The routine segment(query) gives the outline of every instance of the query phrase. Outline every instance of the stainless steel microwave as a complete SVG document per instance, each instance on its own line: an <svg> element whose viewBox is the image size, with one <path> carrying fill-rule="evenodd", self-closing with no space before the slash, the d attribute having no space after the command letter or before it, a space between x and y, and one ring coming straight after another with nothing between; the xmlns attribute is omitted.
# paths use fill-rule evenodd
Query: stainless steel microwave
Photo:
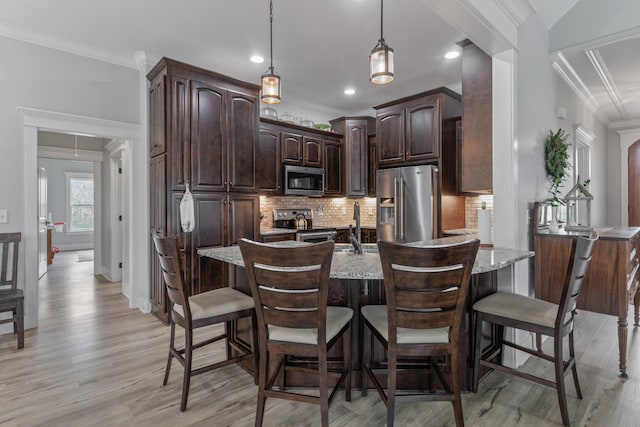
<svg viewBox="0 0 640 427"><path fill-rule="evenodd" d="M320 168L314 168L288 165L284 165L283 170L283 186L285 195L293 195L322 196L324 193L324 169Z"/></svg>

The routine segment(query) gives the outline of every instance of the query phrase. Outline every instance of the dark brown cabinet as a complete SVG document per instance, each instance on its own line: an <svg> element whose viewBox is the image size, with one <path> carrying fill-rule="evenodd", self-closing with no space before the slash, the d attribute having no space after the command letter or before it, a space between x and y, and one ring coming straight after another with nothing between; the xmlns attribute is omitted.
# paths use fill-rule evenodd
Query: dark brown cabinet
<svg viewBox="0 0 640 427"><path fill-rule="evenodd" d="M282 193L282 187L280 149L280 141L279 130L274 126L262 124L260 128L257 152L256 177L259 187L260 192L264 194L274 195L278 195Z"/></svg>
<svg viewBox="0 0 640 427"><path fill-rule="evenodd" d="M458 151L458 193L462 194L471 193L492 193L492 57L469 41L460 42L462 49L462 124L460 144Z"/></svg>
<svg viewBox="0 0 640 427"><path fill-rule="evenodd" d="M261 117L260 122L259 144L257 150L256 174L258 181L259 190L261 194L276 195L282 194L282 165L292 165L321 168L325 168L325 194L329 196L344 196L344 154L341 144L341 135L320 130L283 123Z"/></svg>
<svg viewBox="0 0 640 427"><path fill-rule="evenodd" d="M371 117L344 117L330 121L333 130L344 135L345 158L346 174L346 197L363 197L367 195L368 173L368 147L369 135L375 133L375 119Z"/></svg>
<svg viewBox="0 0 640 427"><path fill-rule="evenodd" d="M149 154L151 158L165 152L166 148L165 107L166 73L160 73L155 78L150 81L149 88L149 138L154 142L149 145Z"/></svg>
<svg viewBox="0 0 640 427"><path fill-rule="evenodd" d="M261 241L264 243L269 243L281 241L288 241L295 240L297 234L293 232L291 233L266 234L262 235L261 236Z"/></svg>
<svg viewBox="0 0 640 427"><path fill-rule="evenodd" d="M377 167L377 152L376 135L370 135L369 139L368 148L368 169L367 173L368 179L367 192L369 197L376 197Z"/></svg>
<svg viewBox="0 0 640 427"><path fill-rule="evenodd" d="M344 179L344 152L342 142L338 139L325 139L323 142L325 178L325 187L324 192L325 196L345 196Z"/></svg>
<svg viewBox="0 0 640 427"><path fill-rule="evenodd" d="M314 136L308 136L296 133L288 132L282 132L282 164L286 164L311 167L322 167L322 140Z"/></svg>
<svg viewBox="0 0 640 427"><path fill-rule="evenodd" d="M225 268L211 268L203 281L196 250L203 246L223 246L233 244L241 237L256 238L259 234L259 206L256 181L256 155L258 135L258 86L237 80L169 59L164 58L149 72L149 128L150 232L177 236L181 247L185 277L192 295L225 284ZM156 254L152 246L150 262L151 297L152 313L167 323L169 314ZM188 181L194 199L195 229L190 233L183 233L180 226L179 206Z"/></svg>
<svg viewBox="0 0 640 427"><path fill-rule="evenodd" d="M449 117L460 115L460 96L444 87L375 107L377 111L376 120L377 158L379 167L396 166L406 164L423 164L439 161L441 148L441 121Z"/></svg>

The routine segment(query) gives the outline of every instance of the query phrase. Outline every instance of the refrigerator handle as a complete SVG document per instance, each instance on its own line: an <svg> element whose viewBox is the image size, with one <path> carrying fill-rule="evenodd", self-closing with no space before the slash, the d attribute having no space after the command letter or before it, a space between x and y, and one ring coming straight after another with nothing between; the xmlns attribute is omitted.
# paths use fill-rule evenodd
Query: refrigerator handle
<svg viewBox="0 0 640 427"><path fill-rule="evenodd" d="M395 211L397 212L398 220L398 234L397 239L399 239L403 242L406 237L405 210L405 182L404 178L398 178L398 189L396 203L396 207Z"/></svg>
<svg viewBox="0 0 640 427"><path fill-rule="evenodd" d="M432 190L432 209L431 222L432 220L431 229L431 238L434 239L440 237L438 234L438 219L440 215L440 199L439 188L440 190L439 181L439 169L436 167L432 167L432 178L431 182Z"/></svg>
<svg viewBox="0 0 640 427"><path fill-rule="evenodd" d="M397 178L394 178L394 239L398 241L399 235L399 206L400 202L398 198L399 191L398 190L398 185L399 183Z"/></svg>

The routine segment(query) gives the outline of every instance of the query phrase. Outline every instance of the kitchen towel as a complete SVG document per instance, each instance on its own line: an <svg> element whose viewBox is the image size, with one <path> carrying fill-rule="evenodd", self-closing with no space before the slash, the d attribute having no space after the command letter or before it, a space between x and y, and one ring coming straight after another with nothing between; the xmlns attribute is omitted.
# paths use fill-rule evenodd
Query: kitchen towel
<svg viewBox="0 0 640 427"><path fill-rule="evenodd" d="M180 205L180 218L182 230L185 232L191 232L194 228L195 223L194 218L194 206L192 194L190 192L188 183L187 182L185 192L181 200Z"/></svg>
<svg viewBox="0 0 640 427"><path fill-rule="evenodd" d="M478 209L478 235L481 244L491 244L491 224L490 226L491 218L491 210L485 209Z"/></svg>

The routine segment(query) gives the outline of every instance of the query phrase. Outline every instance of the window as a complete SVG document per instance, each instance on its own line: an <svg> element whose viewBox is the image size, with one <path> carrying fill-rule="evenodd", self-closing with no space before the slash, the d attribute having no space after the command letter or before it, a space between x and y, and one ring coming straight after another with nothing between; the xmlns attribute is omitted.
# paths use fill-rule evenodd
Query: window
<svg viewBox="0 0 640 427"><path fill-rule="evenodd" d="M78 173L66 172L67 188L67 209L68 233L93 232L94 226L94 185L93 174L89 173Z"/></svg>

